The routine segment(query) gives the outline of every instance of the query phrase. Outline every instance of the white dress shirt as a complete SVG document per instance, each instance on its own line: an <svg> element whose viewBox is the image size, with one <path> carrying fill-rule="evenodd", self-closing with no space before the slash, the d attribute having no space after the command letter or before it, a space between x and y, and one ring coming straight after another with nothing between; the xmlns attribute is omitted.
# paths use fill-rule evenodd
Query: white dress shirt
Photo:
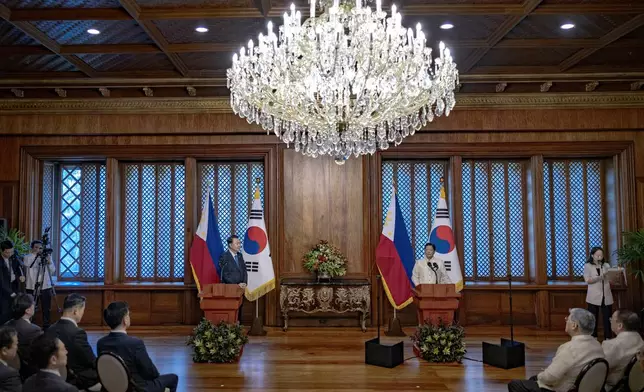
<svg viewBox="0 0 644 392"><path fill-rule="evenodd" d="M29 253L23 257L23 262L25 266L26 272L26 290L34 290L35 285L37 278L38 280L42 279L42 273L45 275L41 289L48 289L52 287L51 281L48 274L46 270L42 269L40 273L40 278L38 275L40 264L40 258L38 258L37 262L33 263L37 255L32 253ZM47 265L47 266L52 276L55 276L56 270L53 262Z"/></svg>
<svg viewBox="0 0 644 392"><path fill-rule="evenodd" d="M430 261L425 258L417 260L412 271L412 280L414 285L425 284L450 284L452 283L444 266L444 261L433 256ZM430 262L437 263L438 268L435 274L428 264Z"/></svg>
<svg viewBox="0 0 644 392"><path fill-rule="evenodd" d="M597 265L589 263L585 263L584 268L584 279L588 286L586 300L587 303L598 306L602 305L602 298L604 298L604 305L613 305L613 298L610 284L608 279L604 279L604 275L610 267L609 263L603 263L601 268ZM596 270L600 268L600 275Z"/></svg>
<svg viewBox="0 0 644 392"><path fill-rule="evenodd" d="M644 342L638 332L622 331L615 338L603 341L602 346L606 359L609 364L609 373L606 384L610 386L614 386L619 382L628 363L639 350L644 347Z"/></svg>
<svg viewBox="0 0 644 392"><path fill-rule="evenodd" d="M537 379L539 387L552 390L556 392L568 392L572 387L577 377L584 366L589 362L597 358L604 358L604 353L601 345L595 338L590 335L579 335L571 338L569 342L562 344L558 349L550 365L542 372L538 374Z"/></svg>

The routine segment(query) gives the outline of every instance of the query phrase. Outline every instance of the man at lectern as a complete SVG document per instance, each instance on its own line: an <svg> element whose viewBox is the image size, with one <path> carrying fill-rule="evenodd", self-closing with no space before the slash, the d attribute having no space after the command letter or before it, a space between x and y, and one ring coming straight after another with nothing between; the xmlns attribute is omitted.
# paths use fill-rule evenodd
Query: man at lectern
<svg viewBox="0 0 644 392"><path fill-rule="evenodd" d="M219 264L221 267L221 282L228 284L237 284L242 288L246 288L248 280L248 275L245 262L241 252L241 242L236 235L231 235L227 240L228 250L220 255ZM238 321L241 323L242 308L240 305L238 317Z"/></svg>
<svg viewBox="0 0 644 392"><path fill-rule="evenodd" d="M452 283L444 266L444 261L434 256L436 249L435 245L431 243L426 243L424 250L425 257L416 261L412 273L412 280L415 286L422 284L450 284Z"/></svg>

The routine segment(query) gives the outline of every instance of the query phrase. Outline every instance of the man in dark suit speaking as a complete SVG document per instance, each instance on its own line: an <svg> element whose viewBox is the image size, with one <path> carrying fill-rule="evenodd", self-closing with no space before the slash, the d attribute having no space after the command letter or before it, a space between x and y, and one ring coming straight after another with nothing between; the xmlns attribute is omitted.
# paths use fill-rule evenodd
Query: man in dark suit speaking
<svg viewBox="0 0 644 392"><path fill-rule="evenodd" d="M246 267L241 251L241 242L236 235L232 235L227 238L228 250L221 255L219 260L219 264L221 268L221 282L228 284L237 284L242 288L246 288L248 280L248 275ZM238 317L238 321L241 323L242 308L240 305Z"/></svg>

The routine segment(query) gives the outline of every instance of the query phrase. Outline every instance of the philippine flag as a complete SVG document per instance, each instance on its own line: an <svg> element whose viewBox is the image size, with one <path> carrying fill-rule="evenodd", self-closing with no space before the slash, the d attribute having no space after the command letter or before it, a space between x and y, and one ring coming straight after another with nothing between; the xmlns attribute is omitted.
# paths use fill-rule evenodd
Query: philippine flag
<svg viewBox="0 0 644 392"><path fill-rule="evenodd" d="M249 218L248 227L244 239L242 254L247 267L248 277L248 281L245 296L250 301L254 301L275 288L275 277L267 234L260 197L259 189L256 188Z"/></svg>
<svg viewBox="0 0 644 392"><path fill-rule="evenodd" d="M446 270L451 281L455 283L456 291L460 292L463 287L463 280L457 251L455 247L454 235L449 217L449 212L447 207L445 190L441 185L440 196L437 205L436 213L430 234L430 238L429 242L434 244L436 247L435 257L442 259Z"/></svg>
<svg viewBox="0 0 644 392"><path fill-rule="evenodd" d="M220 274L221 270L218 262L221 254L224 252L222 240L214 213L211 198L209 193L207 202L202 211L201 219L192 243L190 251L190 261L192 270L199 292L204 285L220 282Z"/></svg>
<svg viewBox="0 0 644 392"><path fill-rule="evenodd" d="M384 289L393 307L399 310L413 302L412 285L411 277L415 261L412 247L394 189L378 246L376 250L376 262L382 278Z"/></svg>

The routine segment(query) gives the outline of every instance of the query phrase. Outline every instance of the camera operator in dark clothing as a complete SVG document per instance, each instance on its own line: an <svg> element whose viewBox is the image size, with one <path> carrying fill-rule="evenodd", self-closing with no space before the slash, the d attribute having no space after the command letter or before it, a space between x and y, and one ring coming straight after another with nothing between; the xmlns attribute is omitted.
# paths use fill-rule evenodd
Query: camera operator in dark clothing
<svg viewBox="0 0 644 392"><path fill-rule="evenodd" d="M31 248L30 253L24 256L23 260L26 271L26 289L27 293L40 296L38 303L42 311L43 329L47 329L50 325L50 312L52 296L52 285L51 276L55 276L56 270L50 254L43 256L43 241L36 240L31 242ZM39 293L35 293L37 284L40 288Z"/></svg>
<svg viewBox="0 0 644 392"><path fill-rule="evenodd" d="M0 325L4 325L8 320L12 319L12 299L20 290L20 283L26 281L21 270L21 262L15 257L14 248L14 244L9 240L5 240L0 243Z"/></svg>

